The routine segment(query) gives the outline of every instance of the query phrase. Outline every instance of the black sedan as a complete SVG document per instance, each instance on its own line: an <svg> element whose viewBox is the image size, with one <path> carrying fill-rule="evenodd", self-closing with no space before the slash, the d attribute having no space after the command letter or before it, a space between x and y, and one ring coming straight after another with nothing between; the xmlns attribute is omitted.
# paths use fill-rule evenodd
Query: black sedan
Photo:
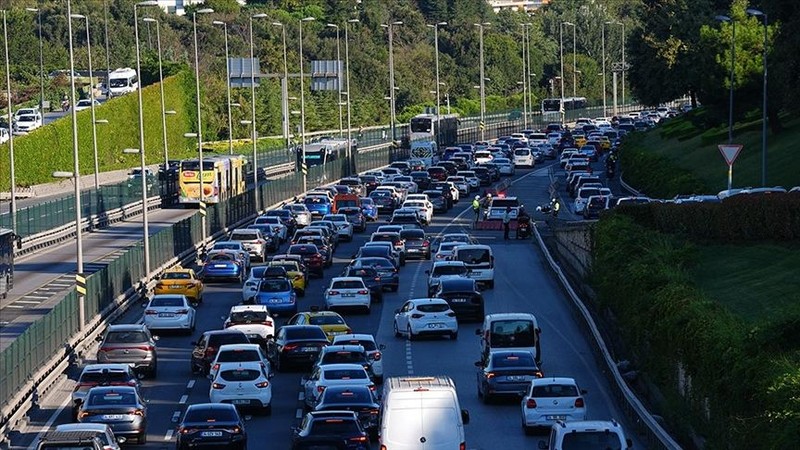
<svg viewBox="0 0 800 450"><path fill-rule="evenodd" d="M189 405L178 428L176 450L187 450L198 447L207 446L230 448L241 450L247 450L247 437L244 424L234 405L218 403L204 403Z"/></svg>
<svg viewBox="0 0 800 450"><path fill-rule="evenodd" d="M275 339L268 348L268 358L275 369L281 371L291 364L310 366L316 361L322 348L329 344L327 336L321 326L311 325L287 325L280 328Z"/></svg>
<svg viewBox="0 0 800 450"><path fill-rule="evenodd" d="M441 298L446 300L459 320L468 317L478 321L483 321L484 317L484 300L482 295L479 291L475 280L470 278L462 277L442 277L440 281L435 297Z"/></svg>
<svg viewBox="0 0 800 450"><path fill-rule="evenodd" d="M315 411L341 411L343 410L355 412L362 426L369 434L373 440L377 440L379 428L379 419L380 405L374 392L366 386L356 385L350 386L331 386L326 388L315 407Z"/></svg>
<svg viewBox="0 0 800 450"><path fill-rule="evenodd" d="M410 174L412 179L417 185L418 191L422 191L428 189L432 181L430 174L426 171L415 171Z"/></svg>
<svg viewBox="0 0 800 450"><path fill-rule="evenodd" d="M370 450L369 436L362 426L354 411L339 411L331 411L309 412L303 419L299 427L293 429L292 450L313 448L344 448L348 450ZM307 445L312 442L316 445L311 447ZM341 447L343 442L347 446Z"/></svg>
<svg viewBox="0 0 800 450"><path fill-rule="evenodd" d="M428 195L429 200L433 206L434 212L438 212L442 213L447 212L449 206L448 199L442 191L430 189L423 191L423 195L424 194Z"/></svg>
<svg viewBox="0 0 800 450"><path fill-rule="evenodd" d="M371 267L377 270L378 274L381 279L381 283L384 288L387 288L394 292L397 292L399 287L399 273L398 269L391 260L383 257L360 257L351 262L350 267L353 268L358 268Z"/></svg>
<svg viewBox="0 0 800 450"><path fill-rule="evenodd" d="M365 285L370 291L373 301L377 302L381 302L383 297L383 287L381 278L376 268L368 267L357 268L346 267L342 274L343 277L357 277L362 279Z"/></svg>

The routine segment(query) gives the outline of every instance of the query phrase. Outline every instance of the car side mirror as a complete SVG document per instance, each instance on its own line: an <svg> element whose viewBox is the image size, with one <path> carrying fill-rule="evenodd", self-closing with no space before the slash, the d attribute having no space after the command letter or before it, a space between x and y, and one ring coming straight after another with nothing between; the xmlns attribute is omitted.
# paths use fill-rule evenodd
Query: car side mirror
<svg viewBox="0 0 800 450"><path fill-rule="evenodd" d="M152 336L152 340L156 341L160 340L160 336L155 335L157 336Z"/></svg>
<svg viewBox="0 0 800 450"><path fill-rule="evenodd" d="M97 336L95 339L95 341L100 342L102 342L103 338L102 334L101 336Z"/></svg>
<svg viewBox="0 0 800 450"><path fill-rule="evenodd" d="M461 412L462 421L464 425L465 425L469 424L470 420L470 416L468 410L464 409L462 409Z"/></svg>
<svg viewBox="0 0 800 450"><path fill-rule="evenodd" d="M548 443L545 441L544 440L540 440L538 443L538 448L541 450L547 450L548 448Z"/></svg>

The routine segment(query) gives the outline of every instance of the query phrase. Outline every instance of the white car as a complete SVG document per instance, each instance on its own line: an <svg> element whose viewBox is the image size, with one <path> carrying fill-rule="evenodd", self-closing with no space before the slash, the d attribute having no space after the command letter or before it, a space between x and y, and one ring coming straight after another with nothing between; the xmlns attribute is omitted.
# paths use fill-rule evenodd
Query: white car
<svg viewBox="0 0 800 450"><path fill-rule="evenodd" d="M90 99L81 99L76 103L75 110L78 111L89 109L92 105L92 100ZM100 102L96 100L94 100L94 106L96 107L100 106Z"/></svg>
<svg viewBox="0 0 800 450"><path fill-rule="evenodd" d="M381 225L373 232L376 233L395 232L400 233L404 229L403 225Z"/></svg>
<svg viewBox="0 0 800 450"><path fill-rule="evenodd" d="M358 364L330 364L322 366L316 366L310 376L303 378L305 395L304 400L308 406L313 407L317 402L320 395L326 388L331 386L354 385L362 385L367 386L372 390L377 389L365 368Z"/></svg>
<svg viewBox="0 0 800 450"><path fill-rule="evenodd" d="M323 217L323 220L327 220L332 222L337 228L337 234L340 240L352 241L353 237L354 231L353 225L349 222L346 215L342 214L328 214Z"/></svg>
<svg viewBox="0 0 800 450"><path fill-rule="evenodd" d="M40 114L40 111L38 107L31 107L29 108L21 108L14 113L13 119L14 123L20 116L27 115L33 115Z"/></svg>
<svg viewBox="0 0 800 450"><path fill-rule="evenodd" d="M535 164L535 159L533 154L530 148L521 147L514 150L514 165L517 166L533 168Z"/></svg>
<svg viewBox="0 0 800 450"><path fill-rule="evenodd" d="M267 246L267 241L262 234L260 230L256 229L233 229L228 240L241 242L245 250L247 250L251 258L262 262L266 262Z"/></svg>
<svg viewBox="0 0 800 450"><path fill-rule="evenodd" d="M419 201L430 202L430 198L429 200L428 194L423 193L419 193L417 194L411 194L407 195L406 200L407 201Z"/></svg>
<svg viewBox="0 0 800 450"><path fill-rule="evenodd" d="M486 163L493 162L493 156L489 150L481 150L474 153L475 163L480 165Z"/></svg>
<svg viewBox="0 0 800 450"><path fill-rule="evenodd" d="M196 313L194 309L186 296L182 295L166 294L159 294L152 297L145 308L143 322L146 327L151 330L186 330L190 332L194 330L196 319Z"/></svg>
<svg viewBox="0 0 800 450"><path fill-rule="evenodd" d="M455 176L463 176L468 183L471 189L478 189L480 186L480 180L477 176L474 171L469 170L467 171L458 171Z"/></svg>
<svg viewBox="0 0 800 450"><path fill-rule="evenodd" d="M521 401L522 424L526 432L531 431L536 428L547 428L559 421L567 421L586 420L587 411L583 395L587 393L579 387L573 378L559 377L548 377L546 378L536 378L532 380L527 392Z"/></svg>
<svg viewBox="0 0 800 450"><path fill-rule="evenodd" d="M469 194L471 190L470 185L466 178L462 176L449 176L446 181L453 183L460 195L463 194L465 196Z"/></svg>
<svg viewBox="0 0 800 450"><path fill-rule="evenodd" d="M69 423L56 426L55 431L58 432L94 432L103 446L103 450L120 450L121 448L119 444L120 442L124 443L128 440L124 437L115 437L113 431L109 425L105 423Z"/></svg>
<svg viewBox="0 0 800 450"><path fill-rule="evenodd" d="M492 162L498 169L500 175L515 175L515 167L513 163L507 158L495 158Z"/></svg>
<svg viewBox="0 0 800 450"><path fill-rule="evenodd" d="M400 309L396 310L394 318L394 333L396 337L406 336L410 341L421 335L447 335L454 341L458 336L458 324L455 313L451 309L446 300L438 298L419 298L407 300Z"/></svg>
<svg viewBox="0 0 800 450"><path fill-rule="evenodd" d="M477 240L468 234L466 233L447 233L441 236L441 243L454 242L460 242L466 244L478 244Z"/></svg>
<svg viewBox="0 0 800 450"><path fill-rule="evenodd" d="M450 187L450 191L453 197L453 202L458 202L460 199L460 194L459 190L454 183L453 183L449 181L445 181L448 185Z"/></svg>
<svg viewBox="0 0 800 450"><path fill-rule="evenodd" d="M363 347L371 364L371 369L374 381L377 383L382 383L384 373L382 352L385 348L384 344L377 345L373 336L368 334L346 334L335 336L331 345L359 345Z"/></svg>
<svg viewBox="0 0 800 450"><path fill-rule="evenodd" d="M582 214L590 196L602 195L601 188L593 187L582 187L578 190L574 204L574 210L575 214Z"/></svg>
<svg viewBox="0 0 800 450"><path fill-rule="evenodd" d="M242 331L248 338L252 342L262 342L266 343L270 338L275 336L275 324L274 320L270 315L266 305L236 305L230 308L229 314L223 325L224 329L232 329Z"/></svg>
<svg viewBox="0 0 800 450"><path fill-rule="evenodd" d="M255 266L250 269L249 276L243 284L242 289L242 300L246 301L257 294L258 288L259 283L263 276L268 266Z"/></svg>
<svg viewBox="0 0 800 450"><path fill-rule="evenodd" d="M41 127L43 123L41 114L38 113L34 114L26 114L18 116L14 125L15 131L20 132L29 132Z"/></svg>
<svg viewBox="0 0 800 450"><path fill-rule="evenodd" d="M214 252L231 252L235 254L237 259L242 262L245 270L249 270L250 266L250 255L241 242L237 241L216 241L208 253L210 254Z"/></svg>
<svg viewBox="0 0 800 450"><path fill-rule="evenodd" d="M263 366L257 362L241 362L237 363L225 363L212 380L209 392L209 399L211 403L228 403L238 406L253 407L258 408L266 415L270 415L272 411L272 384L270 380L273 375Z"/></svg>
<svg viewBox="0 0 800 450"><path fill-rule="evenodd" d="M371 297L369 288L366 287L363 280L358 277L334 277L324 294L326 309L330 309L342 307L361 307L368 314L371 308Z"/></svg>
<svg viewBox="0 0 800 450"><path fill-rule="evenodd" d="M435 261L444 261L448 260L452 255L455 248L459 245L465 245L461 242L444 242L439 245L437 252L434 257Z"/></svg>
<svg viewBox="0 0 800 450"><path fill-rule="evenodd" d="M446 279L448 277L468 277L468 269L462 261L449 261L445 259L441 259L434 262L431 269L424 272L428 275L427 285L428 295L430 298L437 290L442 279Z"/></svg>
<svg viewBox="0 0 800 450"><path fill-rule="evenodd" d="M415 209L420 217L422 222L425 224L430 224L432 220L433 211L433 207L430 202L416 201L405 201L401 207L404 208Z"/></svg>
<svg viewBox="0 0 800 450"><path fill-rule="evenodd" d="M254 224L267 224L272 225L273 233L278 236L281 243L287 241L287 235L288 231L286 226L282 222L280 218L276 216L260 216L255 219Z"/></svg>
<svg viewBox="0 0 800 450"><path fill-rule="evenodd" d="M225 344L220 346L215 358L211 364L209 372L208 378L213 380L221 369L226 366L236 365L246 362L253 362L265 368L266 373L271 373L270 365L266 356L260 345L250 343L248 344Z"/></svg>

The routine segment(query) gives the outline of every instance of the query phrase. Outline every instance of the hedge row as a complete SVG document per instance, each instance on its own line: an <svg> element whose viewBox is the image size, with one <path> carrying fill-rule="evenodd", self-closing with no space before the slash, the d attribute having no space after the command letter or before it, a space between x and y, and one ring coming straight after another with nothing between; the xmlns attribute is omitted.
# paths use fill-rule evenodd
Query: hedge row
<svg viewBox="0 0 800 450"><path fill-rule="evenodd" d="M650 150L644 148L642 142L643 136L632 136L623 145L620 155L620 162L625 181L651 197L658 198L671 198L679 194L702 193L709 191L705 183L690 171L679 167L668 158L661 156Z"/></svg>
<svg viewBox="0 0 800 450"><path fill-rule="evenodd" d="M746 241L800 241L800 193L763 195L739 195L730 197L719 203L667 204L658 203L624 206L618 209L622 213L634 218L640 224L668 233L677 233L694 239L707 240L725 243L736 243Z"/></svg>
<svg viewBox="0 0 800 450"><path fill-rule="evenodd" d="M52 171L73 171L72 122L69 117L58 120L27 135L15 137L15 171L17 186L27 186L52 182ZM135 93L112 99L95 109L96 119L108 119L108 124L97 124L98 158L101 172L128 168L139 165L139 158L135 155L122 155L123 148L139 148L138 99ZM168 110L175 110L177 114L167 117L167 136L171 160L191 156L190 144L183 134L192 130L196 117L194 98L194 78L189 72L183 72L164 80L165 103ZM159 84L154 84L143 88L143 109L146 159L148 164L163 162L163 138ZM78 139L80 174L94 173L94 160L92 143L91 112L88 109L78 112ZM8 144L0 145L0 168L10 167ZM10 184L9 176L2 176L0 180L0 191L8 191Z"/></svg>
<svg viewBox="0 0 800 450"><path fill-rule="evenodd" d="M619 321L619 330L632 352L637 365L659 388L664 397L660 412L684 446L690 447L689 429L706 439L705 449L788 448L796 446L800 414L800 352L800 307L785 313L783 322L760 325L752 328L698 290L687 275L693 260L694 248L677 238L640 226L629 215L612 213L604 217L594 230L594 267L593 281L601 302L615 313ZM681 385L679 366L691 381Z"/></svg>

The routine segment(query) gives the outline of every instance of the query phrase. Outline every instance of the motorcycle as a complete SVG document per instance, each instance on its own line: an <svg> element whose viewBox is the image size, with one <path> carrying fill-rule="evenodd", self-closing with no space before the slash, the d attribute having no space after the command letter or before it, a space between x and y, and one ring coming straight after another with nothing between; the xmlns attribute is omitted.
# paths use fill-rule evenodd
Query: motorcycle
<svg viewBox="0 0 800 450"><path fill-rule="evenodd" d="M518 217L517 221L516 238L519 239L524 239L530 237L532 232L531 227L531 221L529 216L526 215Z"/></svg>

